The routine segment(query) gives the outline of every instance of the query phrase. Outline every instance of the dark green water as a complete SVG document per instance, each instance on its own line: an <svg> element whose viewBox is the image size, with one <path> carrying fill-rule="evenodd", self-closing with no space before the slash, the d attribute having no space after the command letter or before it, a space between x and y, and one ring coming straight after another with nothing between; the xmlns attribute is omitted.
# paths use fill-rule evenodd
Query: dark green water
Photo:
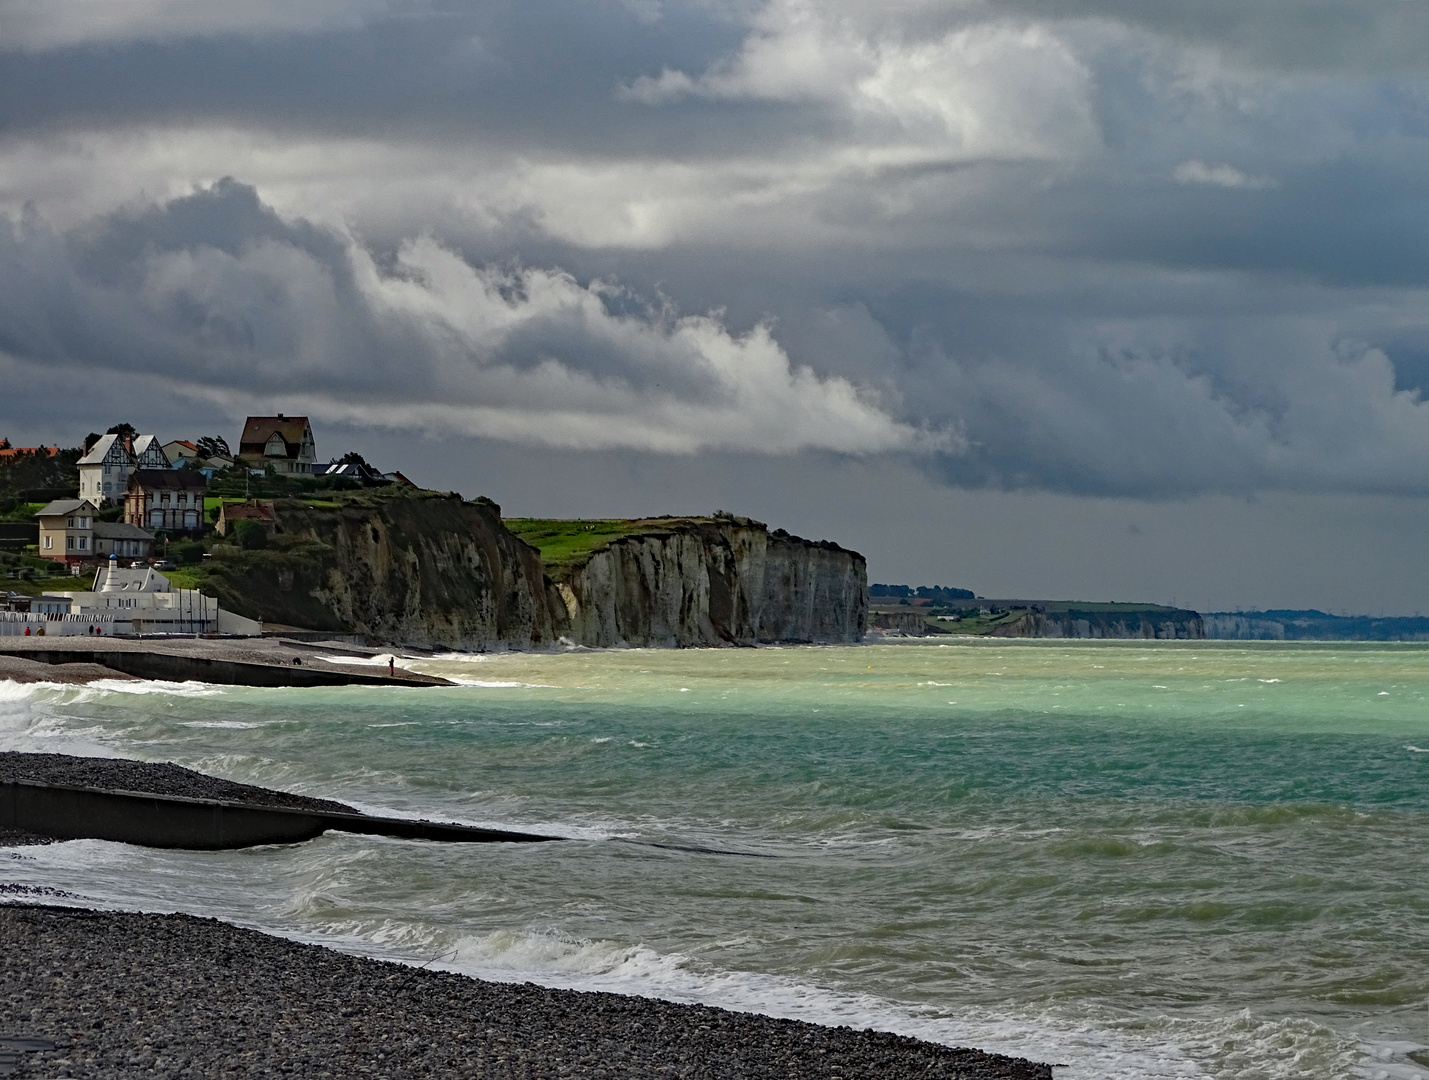
<svg viewBox="0 0 1429 1080"><path fill-rule="evenodd" d="M833 649L588 653L422 662L415 666L475 683L452 690L268 691L146 685L124 689L0 688L0 747L106 753L175 761L229 777L342 798L369 808L541 829L576 838L571 844L479 849L331 836L301 847L212 854L151 852L88 841L9 853L0 876L126 906L200 911L362 951L427 960L480 975L645 993L972 1043L1070 1064L1063 1076L1429 1077L1406 1055L1428 1041L1429 647L1396 645L970 642Z"/></svg>

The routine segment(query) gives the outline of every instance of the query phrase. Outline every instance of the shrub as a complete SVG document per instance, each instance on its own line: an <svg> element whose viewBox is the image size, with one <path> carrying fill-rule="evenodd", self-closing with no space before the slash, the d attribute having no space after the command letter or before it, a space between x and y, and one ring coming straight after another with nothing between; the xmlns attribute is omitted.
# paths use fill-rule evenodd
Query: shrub
<svg viewBox="0 0 1429 1080"><path fill-rule="evenodd" d="M200 541L190 540L170 544L168 551L169 557L181 564L196 564L201 561L204 550L204 546Z"/></svg>
<svg viewBox="0 0 1429 1080"><path fill-rule="evenodd" d="M268 536L264 527L260 522L251 520L240 520L235 523L234 530L235 537L240 547L247 550L263 549L267 546Z"/></svg>

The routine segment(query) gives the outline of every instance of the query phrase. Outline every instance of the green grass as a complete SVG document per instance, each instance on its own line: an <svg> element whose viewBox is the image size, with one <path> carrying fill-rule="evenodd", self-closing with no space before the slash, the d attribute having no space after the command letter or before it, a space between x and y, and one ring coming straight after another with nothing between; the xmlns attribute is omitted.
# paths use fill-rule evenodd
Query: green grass
<svg viewBox="0 0 1429 1080"><path fill-rule="evenodd" d="M583 562L590 554L617 538L648 531L648 523L638 520L616 519L549 519L509 518L502 521L510 531L539 551L548 573L558 580L563 572Z"/></svg>
<svg viewBox="0 0 1429 1080"><path fill-rule="evenodd" d="M195 565L177 567L173 570L163 570L158 572L168 579L173 587L185 589L200 589L207 577L207 568Z"/></svg>

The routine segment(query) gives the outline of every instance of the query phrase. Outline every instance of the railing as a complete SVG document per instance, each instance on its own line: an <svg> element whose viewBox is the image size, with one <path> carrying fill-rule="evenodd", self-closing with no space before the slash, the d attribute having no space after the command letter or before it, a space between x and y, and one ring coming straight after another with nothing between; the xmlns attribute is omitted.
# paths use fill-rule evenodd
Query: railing
<svg viewBox="0 0 1429 1080"><path fill-rule="evenodd" d="M0 637L49 636L80 636L93 637L131 636L135 631L131 619L117 619L112 615L65 614L0 611Z"/></svg>

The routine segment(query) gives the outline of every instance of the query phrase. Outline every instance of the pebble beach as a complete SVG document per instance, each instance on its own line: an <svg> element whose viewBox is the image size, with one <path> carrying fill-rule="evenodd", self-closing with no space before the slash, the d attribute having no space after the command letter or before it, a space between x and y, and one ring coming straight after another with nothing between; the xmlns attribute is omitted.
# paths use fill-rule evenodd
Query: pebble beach
<svg viewBox="0 0 1429 1080"><path fill-rule="evenodd" d="M1050 1080L1048 1065L872 1031L857 1031L638 997L482 981L456 974L373 960L189 915L101 911L26 903L31 899L80 899L13 888L0 898L0 1041L24 1038L55 1046L18 1055L16 1076L89 1078L255 1076L362 1077L689 1077L694 1078L919 1077L967 1080ZM165 763L13 752L0 754L0 780L17 779L293 807L348 809L343 804L238 784ZM0 836L0 848L47 837Z"/></svg>

